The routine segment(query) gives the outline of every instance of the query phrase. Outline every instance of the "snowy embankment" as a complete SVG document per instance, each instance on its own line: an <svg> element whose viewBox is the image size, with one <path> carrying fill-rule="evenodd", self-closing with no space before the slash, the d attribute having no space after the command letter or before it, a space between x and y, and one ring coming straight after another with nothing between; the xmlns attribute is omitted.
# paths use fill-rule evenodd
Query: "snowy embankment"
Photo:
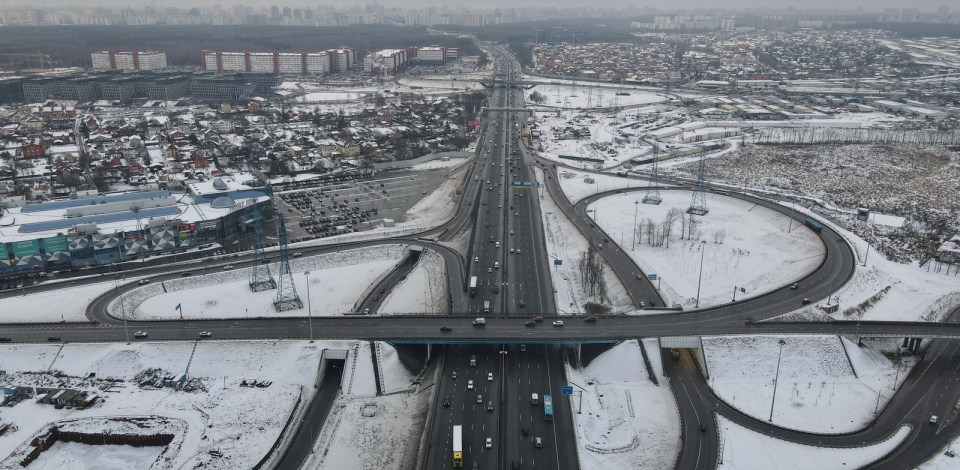
<svg viewBox="0 0 960 470"><path fill-rule="evenodd" d="M770 469L787 470L841 470L861 468L884 457L892 451L909 436L911 427L907 425L902 426L888 439L875 445L852 448L838 448L820 447L795 443L764 435L752 431L722 417L717 416L719 431L722 436L722 462L718 465L718 469L747 470L766 470Z"/></svg>
<svg viewBox="0 0 960 470"><path fill-rule="evenodd" d="M394 470L411 467L411 461L415 461L420 436L435 387L424 390L399 391L409 387L413 373L404 369L393 348L384 343L379 343L381 364L385 389L396 393L377 397L369 342L364 341L356 343L345 366L345 374L352 372L352 377L345 376L341 394L337 397L310 454L302 468L337 470L359 468L371 468Z"/></svg>
<svg viewBox="0 0 960 470"><path fill-rule="evenodd" d="M908 360L900 369L880 353L835 336L758 336L753 337L706 337L702 339L710 378L709 383L715 394L727 404L756 419L765 421L769 419L779 358L779 373L776 385L776 401L773 405L773 424L786 428L822 434L837 434L858 431L875 419L875 410L881 410L894 394L894 381L903 382L914 362ZM785 343L780 354L780 340Z"/></svg>
<svg viewBox="0 0 960 470"><path fill-rule="evenodd" d="M649 380L637 341L632 340L618 344L594 359L582 370L566 364L568 380L583 392L581 413L576 413L581 400L573 398L569 400L576 430L581 468L586 470L615 468L652 469L670 468L674 463L680 448L680 428L677 404L666 379L656 370L660 386L655 385ZM656 341L649 344L656 350Z"/></svg>
<svg viewBox="0 0 960 470"><path fill-rule="evenodd" d="M99 283L75 287L69 287L56 290L54 295L49 292L43 292L29 293L25 296L9 297L0 300L0 323L49 323L65 321L70 322L85 322L90 320L86 317L86 309L90 302L115 287L114 281Z"/></svg>
<svg viewBox="0 0 960 470"><path fill-rule="evenodd" d="M139 342L131 345L119 344L12 345L0 347L0 368L8 372L3 383L8 386L66 388L97 393L103 401L85 409L59 409L27 399L11 407L0 408L0 422L14 424L14 430L0 436L0 456L6 456L50 423L62 420L113 417L158 417L187 423L182 433L171 427L164 432L176 431L175 446L165 451L164 458L149 468L156 470L190 468L227 469L250 468L261 460L277 439L300 398L306 403L312 393L323 348L346 349L350 343L332 341L309 343L304 341L234 342L205 341L194 343L163 343ZM95 450L65 446L51 454L50 460L72 462L68 468L106 468L101 463L129 457L121 446L106 446ZM138 386L167 377L177 377L188 374L188 391L168 387ZM85 432L98 433L106 428L91 420ZM267 387L242 386L243 381L258 381ZM83 421L73 426L83 428Z"/></svg>
<svg viewBox="0 0 960 470"><path fill-rule="evenodd" d="M417 264L406 277L390 289L388 294L377 310L378 314L388 315L392 314L419 313L437 314L449 312L448 304L449 290L444 259L441 255L432 250L424 249Z"/></svg>
<svg viewBox="0 0 960 470"><path fill-rule="evenodd" d="M662 295L687 309L695 308L699 294L699 309L732 302L735 287L737 300L761 295L798 281L816 269L823 260L825 249L816 234L806 227L790 221L788 216L742 200L711 193L706 194L707 215L694 217L693 231L686 209L690 204L692 193L688 191L661 191L662 203L658 205L640 203L642 193L628 193L612 195L589 205L588 212L609 237L608 246L617 245L637 263L646 274L657 274ZM666 238L655 234L664 232L664 222L670 210L676 210L677 216ZM636 232L637 242L631 241Z"/></svg>
<svg viewBox="0 0 960 470"><path fill-rule="evenodd" d="M237 318L295 316L308 316L307 307L312 307L312 315L325 316L337 315L353 311L359 296L383 273L393 268L406 254L407 245L382 245L378 246L302 258L292 258L290 262L294 283L304 306L300 309L277 312L273 305L277 292L276 288L255 293L249 289L250 268L216 272L148 284L124 294L122 308L119 297L110 303L108 310L112 316L120 318L125 314L128 319L149 320L188 318ZM276 280L279 274L278 264L271 264L271 272ZM307 280L309 276L309 303Z"/></svg>
<svg viewBox="0 0 960 470"><path fill-rule="evenodd" d="M605 174L580 171L566 168L557 168L559 185L571 204L575 204L587 197L603 192L621 189L644 188L648 187L648 182L632 178L626 178ZM631 193L642 199L644 193ZM587 178L593 179L594 183L585 182ZM661 184L662 189L672 186ZM684 207L689 205L689 201Z"/></svg>
<svg viewBox="0 0 960 470"><path fill-rule="evenodd" d="M960 296L956 274L948 274L945 269L940 272L928 267L920 268L917 263L901 264L885 259L883 255L872 249L867 254L867 243L862 238L805 208L797 206L796 212L815 216L820 223L838 232L854 250L858 265L852 279L842 286L837 286L832 300L840 305L839 310L829 316L839 320L927 321L940 321L960 305ZM821 319L823 315L817 305L809 305L794 313L783 316L783 320ZM866 257L866 267L862 266Z"/></svg>
<svg viewBox="0 0 960 470"><path fill-rule="evenodd" d="M607 263L603 262L604 279L608 290L607 297L602 299L596 295L589 295L584 287L577 263L587 251L589 244L580 232L559 208L549 193L544 190L544 197L541 201L541 215L543 223L548 257L553 260L561 260L563 264L559 266L554 265L550 271L553 285L556 289L555 299L559 312L568 314L585 313L584 305L588 302L610 305L614 313L633 311L633 305L621 283ZM536 168L538 181L544 181L542 170Z"/></svg>

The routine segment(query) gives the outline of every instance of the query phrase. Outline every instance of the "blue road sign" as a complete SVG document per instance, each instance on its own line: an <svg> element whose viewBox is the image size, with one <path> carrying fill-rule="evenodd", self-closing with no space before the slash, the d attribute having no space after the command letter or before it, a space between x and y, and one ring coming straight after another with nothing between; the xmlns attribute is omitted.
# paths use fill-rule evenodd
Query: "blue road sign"
<svg viewBox="0 0 960 470"><path fill-rule="evenodd" d="M532 188L539 187L541 183L537 182L527 182L513 181L510 183L512 188L513 187L528 187Z"/></svg>
<svg viewBox="0 0 960 470"><path fill-rule="evenodd" d="M565 395L572 395L573 393L573 387L571 386L562 386L562 394Z"/></svg>
<svg viewBox="0 0 960 470"><path fill-rule="evenodd" d="M652 280L656 280L658 277L658 275L654 273L651 273L647 275L648 279Z"/></svg>
<svg viewBox="0 0 960 470"><path fill-rule="evenodd" d="M562 260L558 259L555 259L553 264L557 266L563 265L562 264Z"/></svg>

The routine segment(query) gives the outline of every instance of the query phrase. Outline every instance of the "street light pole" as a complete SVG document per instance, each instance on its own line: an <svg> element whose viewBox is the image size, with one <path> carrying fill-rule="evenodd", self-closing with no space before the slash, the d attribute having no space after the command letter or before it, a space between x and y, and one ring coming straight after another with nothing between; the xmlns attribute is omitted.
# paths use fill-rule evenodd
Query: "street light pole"
<svg viewBox="0 0 960 470"><path fill-rule="evenodd" d="M636 239L637 215L638 215L639 200L638 200L636 201L635 202L635 215L633 227L633 231L632 246L631 251L634 251L635 247Z"/></svg>
<svg viewBox="0 0 960 470"><path fill-rule="evenodd" d="M786 344L784 340L780 338L779 343L780 348L778 355L778 361L774 385L773 397L771 402L771 406L770 415L768 421L772 423L772 419L774 407L776 392L778 380L779 370L782 354L782 347Z"/></svg>
<svg viewBox="0 0 960 470"><path fill-rule="evenodd" d="M699 300L700 292L702 277L702 272L704 255L705 249L706 241L701 241L701 260L698 281L698 286L697 293L696 304L695 308L699 308Z"/></svg>
<svg viewBox="0 0 960 470"><path fill-rule="evenodd" d="M795 201L792 201L791 212L788 222L788 233L791 233L793 216L795 208Z"/></svg>
<svg viewBox="0 0 960 470"><path fill-rule="evenodd" d="M312 308L311 303L309 275L311 273L308 271L304 273L307 279L307 286L306 286L308 301L308 321L310 333L310 343L313 343L314 341L312 326Z"/></svg>

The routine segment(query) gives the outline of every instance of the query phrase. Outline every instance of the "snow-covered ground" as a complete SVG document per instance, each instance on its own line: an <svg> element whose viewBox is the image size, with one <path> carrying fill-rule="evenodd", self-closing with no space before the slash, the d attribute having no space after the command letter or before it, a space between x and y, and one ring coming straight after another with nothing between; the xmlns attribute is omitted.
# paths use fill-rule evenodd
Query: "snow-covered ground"
<svg viewBox="0 0 960 470"><path fill-rule="evenodd" d="M592 114L588 117L574 111L564 111L559 118L554 114L544 114L538 115L535 122L539 133L540 150L537 156L554 161L562 161L569 165L580 166L580 161L561 159L560 156L582 157L603 160L603 163L584 163L591 169L598 165L604 168L613 168L633 158L643 158L647 155L652 155L652 147L630 135L617 134L622 141L616 143L614 139L615 127L624 126L623 122L636 116L637 110L620 112L615 120L614 115ZM591 136L587 139L579 140L571 138L560 138L565 129L588 129ZM649 111L653 111L656 107L649 107Z"/></svg>
<svg viewBox="0 0 960 470"><path fill-rule="evenodd" d="M450 169L455 168L470 161L470 158L451 158L443 162L439 159L415 165L410 169L414 170L426 170L443 168Z"/></svg>
<svg viewBox="0 0 960 470"><path fill-rule="evenodd" d="M855 251L858 262L857 270L850 281L838 288L833 297L834 302L839 302L840 308L836 313L830 314L831 318L847 320L916 321L940 321L960 304L960 293L958 289L958 277L945 271L937 272L933 269L919 268L918 263L901 264L887 259L873 248L867 254L867 242L852 232L821 217L817 216L821 223L837 231ZM824 316L816 305L809 305L781 319L820 319ZM795 211L812 216L809 210L798 205ZM861 266L866 257L866 267Z"/></svg>
<svg viewBox="0 0 960 470"><path fill-rule="evenodd" d="M138 342L130 345L111 343L13 345L0 347L0 368L8 372L2 382L8 386L60 387L99 393L103 402L86 409L59 409L27 399L12 407L0 408L0 421L15 423L16 430L0 436L0 456L5 457L50 423L62 420L124 416L179 420L185 423L184 431L168 430L178 434L175 438L176 448L166 450L163 459L150 468L154 470L188 468L230 469L251 467L263 457L279 436L299 397L308 401L316 379L320 355L324 348L347 349L349 342L262 341L204 342L194 343L166 343ZM138 457L112 447L94 450L64 446L49 457L52 466L68 457L72 463L65 468L109 468L107 462ZM155 369L158 377L177 376L186 372L197 388L193 391L177 391L172 388L139 387L138 383L149 369ZM243 379L271 382L266 388L240 386ZM97 433L105 428L95 419L84 432ZM91 460L102 455L106 460L103 464ZM218 457L210 454L217 449L222 455ZM136 465L121 468L146 468ZM83 420L74 426L83 427Z"/></svg>
<svg viewBox="0 0 960 470"><path fill-rule="evenodd" d="M579 108L613 108L614 106L625 107L637 106L665 101L663 94L647 90L642 90L627 86L619 91L630 95L617 95L618 90L605 87L597 87L588 82L582 82L575 86L563 84L548 84L538 85L524 93L528 96L533 93L538 92L547 98L543 103L536 103L528 102L530 106L540 107L574 109Z"/></svg>
<svg viewBox="0 0 960 470"><path fill-rule="evenodd" d="M772 422L780 427L826 434L836 434L856 431L867 425L894 394L894 380L901 384L914 363L914 358L908 358L900 368L880 353L836 336L757 336L753 337L703 337L703 343L710 378L709 383L715 393L729 405L756 419L765 421L769 418L781 340L785 341L779 363L779 378Z"/></svg>
<svg viewBox="0 0 960 470"><path fill-rule="evenodd" d="M383 301L377 311L378 314L422 313L429 313L436 314L445 313L449 310L447 301L449 292L444 258L433 250L425 249L422 254L417 264L406 277L390 289L389 293Z"/></svg>
<svg viewBox="0 0 960 470"><path fill-rule="evenodd" d="M81 322L88 321L85 312L89 303L99 296L115 287L114 281L108 281L83 286L62 288L56 291L56 295L46 292L29 293L24 296L8 297L0 300L0 323L48 323L64 321L69 322Z"/></svg>
<svg viewBox="0 0 960 470"><path fill-rule="evenodd" d="M759 469L798 470L843 470L863 467L880 459L891 452L909 436L910 426L901 426L892 437L876 445L854 448L833 448L812 446L794 443L756 433L718 415L718 423L722 437L722 463L718 464L718 469L747 470Z"/></svg>
<svg viewBox="0 0 960 470"><path fill-rule="evenodd" d="M611 306L613 312L633 311L633 305L624 288L610 267L604 262L604 277L608 291L608 298L602 299L595 295L591 296L586 292L577 267L578 262L587 250L588 242L558 207L548 192L544 191L544 196L541 200L541 213L544 229L548 257L553 260L562 260L562 266L552 266L550 273L553 285L556 289L555 299L560 313L584 313L584 303L593 302ZM544 181L542 170L536 168L538 181Z"/></svg>
<svg viewBox="0 0 960 470"><path fill-rule="evenodd" d="M363 93L355 92L333 91L324 91L322 92L318 92L308 93L297 98L296 102L307 103L329 101L339 101L358 100L363 97Z"/></svg>
<svg viewBox="0 0 960 470"><path fill-rule="evenodd" d="M794 222L789 234L787 216L742 200L709 193L706 197L709 214L697 217L694 239L681 239L682 225L680 220L675 221L668 246L650 246L647 229L633 228L634 214L639 222L661 224L669 210L677 208L685 219L690 219L684 210L689 206L692 193L688 191L661 191L662 203L658 205L636 203L643 198L642 193L626 193L609 196L590 205L591 215L610 237L609 246L618 245L648 274L657 273L662 295L687 309L695 308L698 289L700 308L729 303L732 299L734 286L746 288L746 293L739 293L737 299L757 296L800 280L820 264L825 252L821 242L811 230ZM631 240L635 231L642 240L634 247ZM717 231L722 231L726 234L721 238ZM701 257L703 266L700 280Z"/></svg>
<svg viewBox="0 0 960 470"><path fill-rule="evenodd" d="M955 470L960 468L960 457L956 457L960 450L960 437L957 437L939 452L935 453L930 459L917 466L915 470Z"/></svg>
<svg viewBox="0 0 960 470"><path fill-rule="evenodd" d="M637 341L631 340L619 344L598 356L582 369L566 364L569 382L584 390L581 413L576 413L580 399L570 399L572 414L576 425L581 468L592 469L629 468L634 469L662 469L672 467L680 448L680 428L677 404L669 386L669 382L657 371L659 386L653 384L648 377ZM654 341L652 348L657 349Z"/></svg>
<svg viewBox="0 0 960 470"><path fill-rule="evenodd" d="M427 227L432 227L440 225L455 215L458 204L461 198L455 195L457 189L461 189L466 180L466 172L462 171L452 174L437 188L408 210L405 214L405 221L396 225L403 226L417 225Z"/></svg>
<svg viewBox="0 0 960 470"><path fill-rule="evenodd" d="M301 258L292 258L290 262L294 284L303 303L303 308L278 312L273 305L277 292L276 288L254 293L249 287L250 268L217 272L149 284L135 289L124 295L122 308L118 297L109 306L110 314L119 318L126 314L128 319L147 320L189 318L239 318L293 316L308 316L307 306L311 307L312 315L329 316L352 312L361 296L380 276L394 267L406 255L407 245L387 245ZM276 263L270 267L274 278L278 277L278 269ZM309 293L306 287L309 276Z"/></svg>
<svg viewBox="0 0 960 470"><path fill-rule="evenodd" d="M394 393L409 389L413 383L417 371L411 371L400 361L398 352L391 344L384 342L375 342L378 352L378 360L383 382L383 393L388 394Z"/></svg>
<svg viewBox="0 0 960 470"><path fill-rule="evenodd" d="M111 446L92 445L70 442L58 442L45 452L28 466L32 470L59 470L63 469L80 470L113 470L146 469L151 467L163 451L163 447L156 446L144 447L135 447L123 445Z"/></svg>

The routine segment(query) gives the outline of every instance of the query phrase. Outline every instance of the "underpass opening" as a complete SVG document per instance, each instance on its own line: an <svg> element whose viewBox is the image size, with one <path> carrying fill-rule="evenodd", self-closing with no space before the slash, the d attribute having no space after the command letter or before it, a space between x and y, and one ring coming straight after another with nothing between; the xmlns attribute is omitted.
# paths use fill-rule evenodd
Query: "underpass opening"
<svg viewBox="0 0 960 470"><path fill-rule="evenodd" d="M661 357L662 361L672 360L676 361L680 360L681 356L684 352L689 353L697 363L702 374L708 379L709 375L702 345L701 337L697 336L676 336L672 337L660 337ZM667 365L663 364L664 371L668 370Z"/></svg>

